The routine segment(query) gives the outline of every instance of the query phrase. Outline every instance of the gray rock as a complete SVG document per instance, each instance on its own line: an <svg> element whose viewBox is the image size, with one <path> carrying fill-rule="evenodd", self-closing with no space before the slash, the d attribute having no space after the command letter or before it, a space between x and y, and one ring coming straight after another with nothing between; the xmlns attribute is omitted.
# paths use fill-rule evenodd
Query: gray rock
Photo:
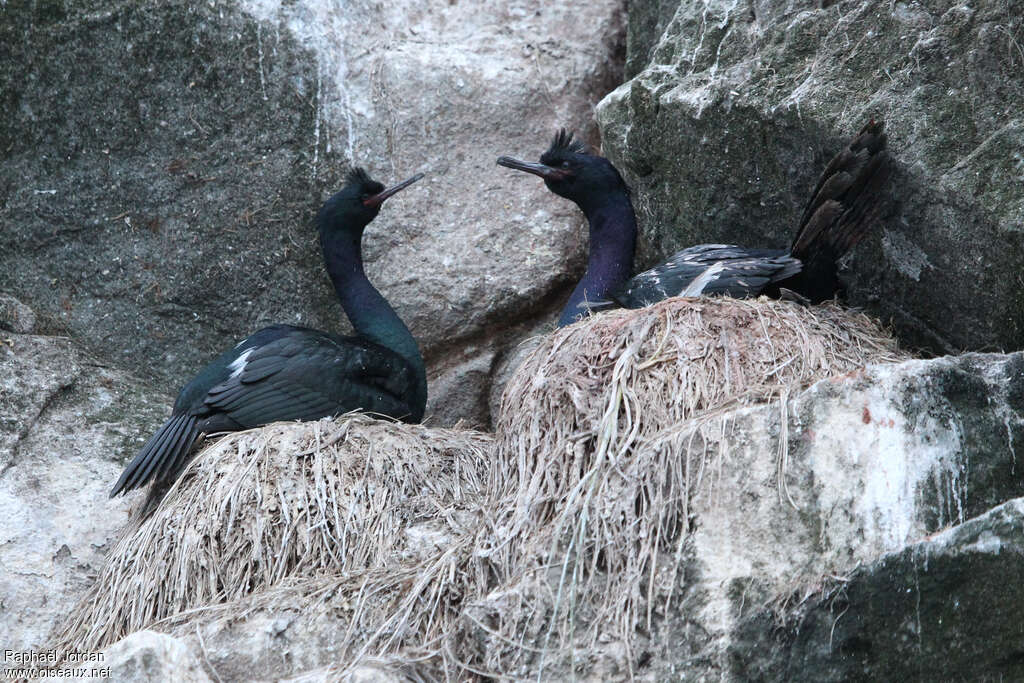
<svg viewBox="0 0 1024 683"><path fill-rule="evenodd" d="M664 619L645 645L653 656L650 671L660 677L795 680L818 679L815 666L828 656L829 628L843 608L839 601L825 625L831 599L817 603L812 635L797 623L778 636L772 625L791 618L793 608L866 564L892 562L881 558L901 552L933 534L1024 494L1024 470L1018 472L1016 446L1024 436L1024 353L1003 356L975 354L871 367L861 374L820 382L786 402L733 411L695 431L683 430L666 438L691 444L691 453L708 453L689 503L692 531L684 546L671 612L653 608ZM868 648L883 640L900 641L908 631L891 628L894 619L905 626L914 620L913 608L903 595L891 597L891 609L900 613L881 621L850 619L850 652L875 667L867 679L892 678L904 668L886 669L886 662L858 650L857 633L878 629ZM987 604L990 580L967 578L966 565L935 581L961 585L963 599ZM932 660L911 665L938 672L946 665L939 639L933 649L919 654ZM856 663L836 663L834 681L859 677ZM997 638L1016 638L1020 629L1007 625ZM906 655L913 643L884 645ZM982 644L965 644L962 652L977 652ZM876 609L886 609L881 594Z"/></svg>
<svg viewBox="0 0 1024 683"><path fill-rule="evenodd" d="M628 10L627 33L627 51L625 73L626 79L631 79L644 70L650 62L652 49L658 44L660 38L678 10L680 3L676 0L645 0L641 2L631 2Z"/></svg>
<svg viewBox="0 0 1024 683"><path fill-rule="evenodd" d="M732 673L739 680L783 681L794 680L837 681L873 680L1020 680L1024 675L1024 665L1020 657L1021 628L1018 608L1024 597L1024 498L1009 501L982 515L856 569L851 574L826 581L812 597L791 610L757 610L742 619L731 651Z"/></svg>
<svg viewBox="0 0 1024 683"><path fill-rule="evenodd" d="M21 334L29 334L34 331L36 320L34 312L27 306L12 296L0 292L0 329Z"/></svg>
<svg viewBox="0 0 1024 683"><path fill-rule="evenodd" d="M441 680L431 672L430 661L416 662L407 657L385 657L361 656L354 662L355 654L341 645L347 630L353 627L351 611L354 597L351 593L331 588L329 579L322 577L320 581L289 581L239 602L196 610L191 614L175 617L153 627L171 631L166 637L181 644L201 660L207 670L218 680L263 680L304 682L348 680L380 683ZM108 651L133 638L134 634L113 645ZM311 592L303 583L316 587ZM346 671L346 677L339 678L340 671Z"/></svg>
<svg viewBox="0 0 1024 683"><path fill-rule="evenodd" d="M786 2L737 3L720 0L698 3L647 0L630 5L628 72L636 76L608 96L597 108L605 150L634 190L642 235L637 268L645 267L680 248L705 241L769 247L788 246L814 181L831 155L872 116L884 118L900 169L894 184L899 206L849 258L850 299L892 324L905 343L937 351L1016 349L1024 333L1024 284L1017 275L1024 253L1024 194L1020 193L1024 152L1024 55L1015 46L1024 21L1011 3L989 0L967 6L931 1L910 4Z"/></svg>
<svg viewBox="0 0 1024 683"><path fill-rule="evenodd" d="M251 667L237 670L232 668L218 669L210 658L228 654L207 647L206 643L192 633L190 637L178 637L149 630L134 632L101 652L102 660L96 664L102 672L77 676L67 675L66 670L62 675L41 679L45 681L71 680L86 681L101 677L124 682L172 681L186 683L206 683L211 680L271 680L298 683L322 683L339 680L337 668L327 666L298 672L285 678L275 677L272 669ZM349 670L343 680L353 683L400 683L430 679L417 677L411 667L382 660L366 659ZM247 647L258 647L257 640L251 639L236 642L235 660L242 660ZM263 645L270 653L287 646L279 641ZM283 659L290 659L290 654L285 651ZM213 679L206 672L214 673Z"/></svg>
<svg viewBox="0 0 1024 683"><path fill-rule="evenodd" d="M466 362L465 339L487 357L514 342L507 332L537 315L538 302L567 290L582 264L581 219L574 207L550 196L539 182L494 166L498 154L538 155L557 126L577 127L594 139L592 104L620 81L623 30L620 1L606 0L577 7L506 0L481 6L463 3L349 3L337 8L316 2L133 3L124 5L79 0L61 5L3 7L0 38L12 55L0 68L1 195L0 287L67 325L71 335L99 355L175 391L215 354L266 323L285 322L341 331L348 329L322 266L312 219L322 199L340 184L349 158L388 182L425 170L429 177L387 205L365 235L368 273L422 341L433 374ZM440 399L435 424L477 418L487 407Z"/></svg>
<svg viewBox="0 0 1024 683"><path fill-rule="evenodd" d="M206 624L200 615L196 624L182 625L172 632L194 650L198 650L200 637L210 667L223 680L246 680L255 672L267 681L300 676L304 672L314 672L332 664L336 658L344 654L336 645L348 625L344 618L345 610L337 605L329 593L323 605L319 603L292 608L283 605L274 610L253 610L245 613L244 620L223 620ZM319 676L312 676L313 680L325 680Z"/></svg>
<svg viewBox="0 0 1024 683"><path fill-rule="evenodd" d="M358 667L349 674L349 680L353 683L406 683L410 678L382 667L372 666L367 665Z"/></svg>
<svg viewBox="0 0 1024 683"><path fill-rule="evenodd" d="M427 409L434 417L431 421L443 422L443 415L459 415L462 427L474 429L488 429L491 424L491 415L486 390L494 385L492 368L495 360L495 351L488 349L481 350L476 344L466 344L465 349L468 358L461 363L456 359L449 359L449 367L442 370L435 369L435 373L429 379L432 395L429 399Z"/></svg>
<svg viewBox="0 0 1024 683"><path fill-rule="evenodd" d="M0 349L0 567L0 642L16 651L43 647L49 632L66 614L95 575L107 551L128 518L129 506L125 499L108 500L107 493L120 472L124 456L137 450L166 416L169 398L121 372L104 367L80 352L68 339L12 334Z"/></svg>
<svg viewBox="0 0 1024 683"><path fill-rule="evenodd" d="M146 630L134 633L103 651L101 662L73 666L71 670L102 668L106 673L85 673L79 676L66 676L67 671L46 680L51 681L69 680L86 681L104 678L128 683L156 681L174 681L184 683L208 683L212 680L204 670L198 653L181 640L169 635Z"/></svg>

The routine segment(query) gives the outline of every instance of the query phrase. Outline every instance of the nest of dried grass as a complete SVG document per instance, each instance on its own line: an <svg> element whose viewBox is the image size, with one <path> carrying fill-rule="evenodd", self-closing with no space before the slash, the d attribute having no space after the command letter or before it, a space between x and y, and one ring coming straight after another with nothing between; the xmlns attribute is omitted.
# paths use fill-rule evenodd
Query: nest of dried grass
<svg viewBox="0 0 1024 683"><path fill-rule="evenodd" d="M866 365L903 359L892 336L867 316L832 305L809 307L776 299L742 300L724 298L670 299L647 309L606 313L553 333L525 360L506 388L497 422L496 453L487 489L502 499L491 506L500 513L493 526L506 531L481 553L506 570L511 584L549 568L551 599L532 607L544 613L531 641L543 650L554 647L585 649L611 637L629 645L638 626L652 627L653 614L669 611L685 546L691 498L706 470L708 443L727 444L728 439L708 438L707 430L723 430L722 415L735 408L783 397L816 381L849 373ZM511 641L524 639L522 613L505 620L496 609L493 629ZM530 667L542 667L544 656L535 656ZM489 665L503 670L510 663L492 661ZM784 463L785 454L765 454Z"/></svg>
<svg viewBox="0 0 1024 683"><path fill-rule="evenodd" d="M563 454L578 450L624 452L668 428L708 413L769 400L825 378L844 374L870 364L904 359L891 335L866 315L831 304L811 307L772 299L745 300L718 298L674 298L644 309L613 311L556 331L524 361L505 389L497 422L497 450L504 460L530 458L532 454ZM511 471L535 473L543 469L521 462Z"/></svg>
<svg viewBox="0 0 1024 683"><path fill-rule="evenodd" d="M332 677L374 658L457 680L478 674L538 677L580 673L580 660L594 661L609 643L622 645L615 665L623 675L632 673L639 626L651 630L677 598L689 524L690 497L704 474L708 453L702 430L721 429L720 416L730 408L783 396L817 380L854 371L869 363L902 360L893 339L867 317L829 305L809 308L785 301L717 299L672 299L642 310L604 313L547 336L506 385L494 442L486 435L384 423L357 416L305 425L281 425L227 437L198 457L152 517L128 533L63 635L63 645L92 650L146 626L174 630L219 620L238 622L254 610L297 609L304 613L343 613L346 629L330 643L338 658ZM407 541L410 522L442 519L444 541L416 552Z"/></svg>
<svg viewBox="0 0 1024 683"><path fill-rule="evenodd" d="M432 429L353 415L304 423L284 423L229 435L199 453L153 513L128 529L113 550L97 581L70 617L59 639L58 647L94 651L166 617L205 605L223 603L256 593L294 575L307 577L395 564L420 552L420 541L406 532L419 522L430 520L439 527L425 532L437 536L468 523L467 507L478 498L492 441L490 435L462 430Z"/></svg>

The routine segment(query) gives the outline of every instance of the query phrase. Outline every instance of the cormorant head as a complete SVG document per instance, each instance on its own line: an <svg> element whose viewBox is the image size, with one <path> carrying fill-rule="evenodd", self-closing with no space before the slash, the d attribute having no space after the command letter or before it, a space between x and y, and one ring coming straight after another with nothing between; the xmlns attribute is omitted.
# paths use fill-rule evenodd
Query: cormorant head
<svg viewBox="0 0 1024 683"><path fill-rule="evenodd" d="M584 211L601 206L611 200L628 198L628 189L618 172L608 160L588 152L582 142L573 139L573 134L562 129L556 134L548 150L541 155L539 163L528 162L505 156L499 157L497 161L499 165L534 174L542 178L549 190L578 204Z"/></svg>
<svg viewBox="0 0 1024 683"><path fill-rule="evenodd" d="M360 234L367 224L376 217L383 202L388 198L422 178L424 174L417 174L403 182L386 189L384 185L372 179L363 168L355 167L348 173L344 187L325 201L318 214L318 223L321 231L334 230L345 230L354 231Z"/></svg>

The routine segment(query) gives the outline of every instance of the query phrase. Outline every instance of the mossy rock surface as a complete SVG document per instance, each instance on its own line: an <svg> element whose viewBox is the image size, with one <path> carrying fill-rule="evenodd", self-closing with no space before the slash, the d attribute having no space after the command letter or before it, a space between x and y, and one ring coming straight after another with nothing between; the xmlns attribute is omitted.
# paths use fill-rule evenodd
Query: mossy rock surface
<svg viewBox="0 0 1024 683"><path fill-rule="evenodd" d="M311 219L326 185L311 172L318 150L310 135L317 109L316 62L285 33L262 36L259 24L223 3L75 3L9 4L0 9L0 39L11 58L0 60L0 144L6 160L0 169L0 220L6 226L0 234L0 286L60 323L88 349L174 390L228 340L237 340L302 301L317 314L339 315L327 289Z"/></svg>

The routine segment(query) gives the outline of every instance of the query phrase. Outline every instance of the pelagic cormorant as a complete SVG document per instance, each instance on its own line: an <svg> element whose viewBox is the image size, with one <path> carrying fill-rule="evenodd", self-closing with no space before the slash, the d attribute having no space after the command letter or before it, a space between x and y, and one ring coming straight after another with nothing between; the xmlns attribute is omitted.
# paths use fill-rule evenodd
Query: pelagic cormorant
<svg viewBox="0 0 1024 683"><path fill-rule="evenodd" d="M360 409L415 423L423 419L427 390L425 367L417 342L401 319L365 275L360 244L364 229L377 215L384 200L422 178L422 173L388 189L357 167L348 174L345 186L322 205L317 220L325 264L339 299L357 335L346 337L292 325L276 325L261 329L217 357L180 391L168 421L151 437L121 475L111 491L111 497L143 485L152 478L158 485L168 485L179 475L199 435L206 433L247 429L277 421L312 420Z"/></svg>
<svg viewBox="0 0 1024 683"><path fill-rule="evenodd" d="M885 205L883 189L892 172L882 123L870 121L826 167L806 207L790 250L745 248L733 245L703 244L684 249L656 267L630 278L637 228L628 187L609 160L586 152L584 145L562 130L537 164L502 156L497 164L541 176L549 190L576 203L589 220L590 251L587 269L560 315L559 326L569 325L591 310L599 310L617 304L627 308L639 308L672 296L714 294L747 297L763 293L777 295L785 288L816 304L834 296L841 288L836 261L865 235Z"/></svg>

